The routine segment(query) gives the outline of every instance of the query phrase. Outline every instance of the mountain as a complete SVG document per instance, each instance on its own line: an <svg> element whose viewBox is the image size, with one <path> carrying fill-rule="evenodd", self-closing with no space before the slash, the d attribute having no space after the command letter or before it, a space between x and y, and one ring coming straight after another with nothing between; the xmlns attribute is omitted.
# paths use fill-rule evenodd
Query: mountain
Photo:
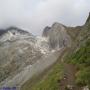
<svg viewBox="0 0 90 90"><path fill-rule="evenodd" d="M31 34L26 31L21 29L20 29L16 27L10 27L6 29L0 29L0 36L10 31L10 33L11 31L13 35L18 34L16 33L21 34Z"/></svg>
<svg viewBox="0 0 90 90"><path fill-rule="evenodd" d="M68 36L66 26L63 25L59 23L55 23L51 26L53 27L46 27L43 32L43 35L41 36L48 38L49 42L49 45L51 49L58 49L64 47L69 47L71 44L71 39L69 35Z"/></svg>
<svg viewBox="0 0 90 90"><path fill-rule="evenodd" d="M45 27L44 32L43 30L42 36L35 36L25 30L20 29L16 27L10 27L4 30L1 29L0 32L0 86L18 86L20 87L26 82L34 76L41 73L48 68L54 64L57 60L60 55L64 54L65 49L69 48L67 55L69 56L80 48L82 44L84 45L90 38L90 13L89 16L84 25L75 27L68 27L64 25L57 22L55 23L50 27L49 26Z"/></svg>

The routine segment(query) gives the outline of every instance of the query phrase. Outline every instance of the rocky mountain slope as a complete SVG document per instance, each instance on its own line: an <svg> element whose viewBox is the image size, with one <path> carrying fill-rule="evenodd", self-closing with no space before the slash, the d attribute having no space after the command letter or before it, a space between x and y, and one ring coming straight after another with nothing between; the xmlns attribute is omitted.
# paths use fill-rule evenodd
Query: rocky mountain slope
<svg viewBox="0 0 90 90"><path fill-rule="evenodd" d="M75 27L66 27L65 25L65 29L67 33L70 37L71 41L71 47L66 47L65 50L60 56L57 61L57 63L56 63L48 70L46 74L44 72L44 76L42 73L41 76L43 77L38 80L37 78L36 81L37 82L32 83L32 85L30 88L30 81L26 82L23 86L22 90L90 90L90 71L89 73L90 69L90 13L89 16L84 25ZM43 36L46 37L50 37L49 34L50 31L52 27L46 27L43 33ZM63 65L63 69L59 67L61 66ZM54 40L57 37L53 37ZM59 37L58 40L60 39Z"/></svg>
<svg viewBox="0 0 90 90"><path fill-rule="evenodd" d="M51 26L53 27L46 27L43 32L43 36L42 34L43 37L47 37L49 41L49 45L51 49L57 49L57 50L62 47L70 47L71 43L71 39L69 35L67 34L67 30L65 26L59 23L55 23Z"/></svg>
<svg viewBox="0 0 90 90"><path fill-rule="evenodd" d="M47 26L44 30L42 36L39 36L37 37L26 31L18 28L16 27L12 27L8 28L5 30L0 30L0 85L3 86L19 86L26 82L29 79L34 75L43 71L51 65L57 61L57 59L61 53L62 53L65 48L69 48L70 50L69 54L77 50L80 46L80 45L85 43L88 38L89 40L90 36L90 14L89 16L85 24L86 25L74 27L68 27L63 25L59 23L55 23L50 27Z"/></svg>
<svg viewBox="0 0 90 90"><path fill-rule="evenodd" d="M60 49L66 46L63 44L67 43L69 45L70 38L67 34L62 25L58 26L60 25L57 23L56 24L52 26L53 30L51 30L50 38L46 37L42 36L44 37L37 36L39 37L34 36L30 33L20 29L16 27L12 27L5 29L7 30L1 30L0 39L0 78L1 86L13 86L20 85L22 81L22 84L31 77L32 74L39 72L43 70L48 67L56 61L59 55L62 50ZM59 35L54 39L56 40L53 39L53 34L54 36L57 34ZM41 65L39 64L43 64L41 66L43 65L43 67L39 67ZM61 50L60 53L56 50L60 50ZM31 70L29 69L33 70L33 72L27 70ZM27 73L24 75L22 75L22 73ZM56 31L57 33L55 35L54 34ZM37 64L38 60L40 63ZM50 57L53 55L53 58ZM68 41L67 41L67 37L68 37ZM58 30L55 29L58 28ZM56 44L56 45L53 44L57 43ZM55 54L58 53L57 55ZM45 68L44 66L45 63ZM35 72L34 69L34 68L35 68ZM3 31L3 33L1 32ZM52 58L52 62L51 60ZM35 64L36 66L34 66ZM32 66L33 68L31 68ZM40 69L42 68L42 70ZM31 74L29 73L31 72ZM59 34L58 33L59 31ZM64 41L65 39L65 42Z"/></svg>

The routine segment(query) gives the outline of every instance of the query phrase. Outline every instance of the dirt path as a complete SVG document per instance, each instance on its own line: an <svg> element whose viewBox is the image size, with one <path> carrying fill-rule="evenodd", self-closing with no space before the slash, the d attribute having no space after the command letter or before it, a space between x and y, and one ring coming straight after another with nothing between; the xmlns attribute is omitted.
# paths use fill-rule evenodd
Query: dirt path
<svg viewBox="0 0 90 90"><path fill-rule="evenodd" d="M78 90L82 90L82 89L76 86L75 83L75 77L76 69L74 65L70 64L64 63L64 76L60 83L60 90ZM66 89L66 87L69 87L69 89ZM70 89L70 88L71 88L72 89Z"/></svg>
<svg viewBox="0 0 90 90"><path fill-rule="evenodd" d="M75 84L75 78L76 80L75 75L77 71L77 70L75 66L75 65L64 62L64 58L66 54L67 56L67 52L68 53L70 49L68 47L67 49L66 47L65 52L62 57L61 59L61 63L63 63L64 67L64 74L63 78L60 82L60 90L83 90ZM72 88L70 89L66 89L66 87Z"/></svg>

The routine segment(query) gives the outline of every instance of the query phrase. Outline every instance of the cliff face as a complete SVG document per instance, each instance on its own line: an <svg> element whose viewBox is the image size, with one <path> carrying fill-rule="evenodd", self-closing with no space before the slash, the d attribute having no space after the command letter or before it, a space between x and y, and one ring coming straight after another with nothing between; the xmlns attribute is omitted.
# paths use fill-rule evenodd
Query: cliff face
<svg viewBox="0 0 90 90"><path fill-rule="evenodd" d="M77 43L81 42L82 41L88 37L90 36L90 12L89 15L84 25L75 27L68 27L63 25L59 23L55 23L50 27L47 26L44 30L43 33L43 35L41 36L46 37L47 37L49 42L49 45L51 49L58 49L62 47L69 47L76 44Z"/></svg>
<svg viewBox="0 0 90 90"><path fill-rule="evenodd" d="M45 27L45 30L44 28L42 36L44 37L48 37L49 33L49 32L51 29L51 27L47 27L49 26Z"/></svg>
<svg viewBox="0 0 90 90"><path fill-rule="evenodd" d="M63 25L59 23L54 23L51 28L45 28L44 31L45 32L47 33L43 33L43 36L48 38L49 42L49 45L51 49L58 49L62 47L70 47L71 42L71 38L70 37L67 33L66 27Z"/></svg>
<svg viewBox="0 0 90 90"><path fill-rule="evenodd" d="M90 24L90 13L89 11L89 15L87 19L85 24L89 24L88 23Z"/></svg>

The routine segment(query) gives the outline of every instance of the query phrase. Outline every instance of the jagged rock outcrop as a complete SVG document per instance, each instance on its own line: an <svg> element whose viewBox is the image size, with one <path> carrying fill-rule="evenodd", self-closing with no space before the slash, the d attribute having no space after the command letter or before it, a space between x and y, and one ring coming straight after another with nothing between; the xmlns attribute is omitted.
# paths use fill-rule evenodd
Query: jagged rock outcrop
<svg viewBox="0 0 90 90"><path fill-rule="evenodd" d="M6 30L0 30L0 36L7 32Z"/></svg>
<svg viewBox="0 0 90 90"><path fill-rule="evenodd" d="M86 24L90 23L90 13L89 11L89 15L87 19L85 24Z"/></svg>
<svg viewBox="0 0 90 90"><path fill-rule="evenodd" d="M44 37L48 37L50 29L51 29L51 27L47 27L49 26L45 27L45 30L44 28L42 36Z"/></svg>
<svg viewBox="0 0 90 90"><path fill-rule="evenodd" d="M58 49L62 47L70 47L71 42L71 38L70 37L67 33L66 27L63 25L59 23L54 23L51 28L46 27L44 30L43 35L44 36L48 38L49 40L49 45L51 49Z"/></svg>

